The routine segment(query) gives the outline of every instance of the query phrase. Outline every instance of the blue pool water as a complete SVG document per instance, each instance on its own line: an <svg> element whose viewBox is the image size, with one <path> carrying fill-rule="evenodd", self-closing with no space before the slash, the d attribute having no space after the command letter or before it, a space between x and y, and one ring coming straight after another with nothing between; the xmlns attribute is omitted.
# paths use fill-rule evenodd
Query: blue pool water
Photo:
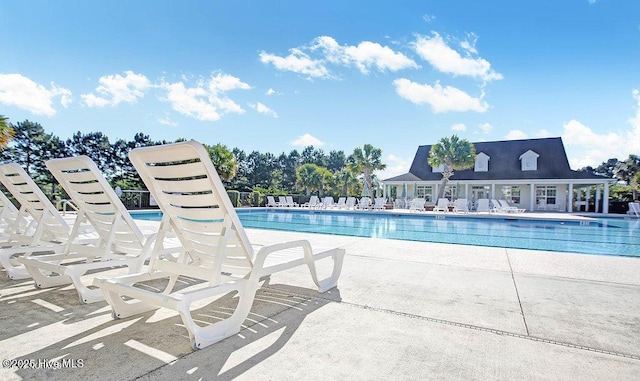
<svg viewBox="0 0 640 381"><path fill-rule="evenodd" d="M515 248L607 255L640 257L640 221L636 219L605 218L587 222L581 221L559 221L501 218L473 218L427 215L401 215L386 213L360 213L290 210L238 209L238 215L244 227L253 228L378 238ZM158 212L132 213L134 218L159 220L162 215Z"/></svg>

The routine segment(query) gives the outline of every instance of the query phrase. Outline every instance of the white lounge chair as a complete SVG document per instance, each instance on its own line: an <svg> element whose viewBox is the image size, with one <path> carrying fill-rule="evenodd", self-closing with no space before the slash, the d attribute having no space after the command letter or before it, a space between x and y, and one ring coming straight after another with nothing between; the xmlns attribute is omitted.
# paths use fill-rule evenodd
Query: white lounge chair
<svg viewBox="0 0 640 381"><path fill-rule="evenodd" d="M499 201L495 199L491 199L492 208L492 212L497 213L508 213L508 212Z"/></svg>
<svg viewBox="0 0 640 381"><path fill-rule="evenodd" d="M288 205L287 206L286 196L278 196L278 205L281 207L287 207Z"/></svg>
<svg viewBox="0 0 640 381"><path fill-rule="evenodd" d="M476 205L476 212L479 213L491 213L491 207L490 209L489 199L478 199Z"/></svg>
<svg viewBox="0 0 640 381"><path fill-rule="evenodd" d="M63 251L70 237L71 229L68 222L63 218L45 195L21 166L14 163L0 165L0 181L20 204L17 220L27 219L31 222L25 226L15 225L6 239L0 243L0 262L5 269L10 279L22 279L29 278L29 274L22 264L16 260L20 256L28 257L33 254L48 252L58 253Z"/></svg>
<svg viewBox="0 0 640 381"><path fill-rule="evenodd" d="M320 197L313 195L315 196L311 196L309 202L306 203L301 206L306 207L313 209L321 208L323 204L322 203L319 198Z"/></svg>
<svg viewBox="0 0 640 381"><path fill-rule="evenodd" d="M509 204L506 200L502 199L498 201L503 210L509 213L523 213L527 210L525 209L519 208L509 205Z"/></svg>
<svg viewBox="0 0 640 381"><path fill-rule="evenodd" d="M322 203L322 208L326 209L328 208L332 208L335 206L333 197L327 196L328 197L324 197Z"/></svg>
<svg viewBox="0 0 640 381"><path fill-rule="evenodd" d="M204 146L194 141L179 143L133 149L129 155L132 162L179 238L185 250L177 263L165 260L156 255L152 256L148 270L143 273L95 281L101 288L116 317L124 317L161 307L171 309L179 313L190 337L193 348L203 348L239 332L245 319L248 315L261 277L296 266L307 265L319 291L323 292L336 286L341 270L345 250L337 248L314 254L308 241L302 240L262 247L258 252L254 251ZM201 303L235 291L237 303L235 310L208 325L200 315L195 318L193 310L199 308ZM333 273L325 280L318 280L314 262L322 258L333 258ZM164 278L169 281L166 289L156 292L149 288L135 287L138 283ZM186 289L174 290L177 280L183 277L202 282Z"/></svg>
<svg viewBox="0 0 640 381"><path fill-rule="evenodd" d="M346 209L346 197L339 197L337 202L336 204L336 208L339 209Z"/></svg>
<svg viewBox="0 0 640 381"><path fill-rule="evenodd" d="M127 266L129 273L139 272L145 259L149 257L152 248L165 254L163 243L169 225L164 222L160 235L160 241L154 244L157 230L151 231L145 236L133 220L121 201L92 160L87 155L46 161L46 166L77 206L79 214L74 225L69 243L61 253L47 254L18 259L25 267L34 280L37 288L43 288L72 283L77 290L81 303L90 303L103 300L103 293L99 290L91 287L91 279L80 279L89 272L94 273ZM78 229L81 223L89 222L99 237L98 241L91 245L74 243L79 236ZM179 245L173 245L173 251L180 250Z"/></svg>
<svg viewBox="0 0 640 381"><path fill-rule="evenodd" d="M409 211L414 211L412 210L424 212L425 210L424 205L425 207L426 199L424 198L415 198L413 199L412 199L410 204L409 207Z"/></svg>
<svg viewBox="0 0 640 381"><path fill-rule="evenodd" d="M466 199L458 199L454 201L453 208L453 212L460 213L468 213L469 211L468 204L468 200Z"/></svg>
<svg viewBox="0 0 640 381"><path fill-rule="evenodd" d="M375 210L383 210L385 209L386 199L385 197L378 197L374 199L374 203L373 208Z"/></svg>
<svg viewBox="0 0 640 381"><path fill-rule="evenodd" d="M351 209L355 209L357 204L357 199L354 197L347 197L345 204L345 209L349 210Z"/></svg>
<svg viewBox="0 0 640 381"><path fill-rule="evenodd" d="M632 212L630 213L635 215L635 216L640 218L640 203L638 202L630 202L629 205L629 212Z"/></svg>
<svg viewBox="0 0 640 381"><path fill-rule="evenodd" d="M440 198L437 203L433 210L435 212L449 212L449 200L445 198Z"/></svg>
<svg viewBox="0 0 640 381"><path fill-rule="evenodd" d="M358 203L359 204L355 207L358 209L365 210L370 210L372 206L371 198L369 197L362 197Z"/></svg>
<svg viewBox="0 0 640 381"><path fill-rule="evenodd" d="M269 207L277 207L279 206L278 202L276 202L274 197L272 196L267 196L267 201L266 206Z"/></svg>
<svg viewBox="0 0 640 381"><path fill-rule="evenodd" d="M286 206L289 207L297 207L299 206L297 202L296 204L293 199L293 196L286 196Z"/></svg>
<svg viewBox="0 0 640 381"><path fill-rule="evenodd" d="M18 219L19 211L12 202L8 199L4 193L0 191L0 240L6 240L21 226L26 228L27 220L24 218Z"/></svg>

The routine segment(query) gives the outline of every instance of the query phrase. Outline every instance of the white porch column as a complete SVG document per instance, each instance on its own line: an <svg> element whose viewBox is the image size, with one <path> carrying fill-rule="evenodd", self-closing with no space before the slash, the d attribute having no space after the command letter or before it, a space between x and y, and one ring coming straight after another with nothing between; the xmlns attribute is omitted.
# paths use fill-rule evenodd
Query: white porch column
<svg viewBox="0 0 640 381"><path fill-rule="evenodd" d="M491 198L493 199L497 199L496 195L495 194L495 185L493 182L491 185Z"/></svg>
<svg viewBox="0 0 640 381"><path fill-rule="evenodd" d="M433 196L436 196L431 198L435 199L433 200L431 201L437 204L438 200L437 199L439 192L439 188L440 184L438 183L434 185L434 191Z"/></svg>
<svg viewBox="0 0 640 381"><path fill-rule="evenodd" d="M470 199L469 194L469 184L465 184L465 194L464 198L466 199Z"/></svg>
<svg viewBox="0 0 640 381"><path fill-rule="evenodd" d="M566 211L569 212L573 212L573 193L574 187L573 183L569 183L568 186L568 200Z"/></svg>
<svg viewBox="0 0 640 381"><path fill-rule="evenodd" d="M585 189L585 200L586 202L585 211L588 212L590 199L591 194L590 191L590 186L587 186Z"/></svg>
<svg viewBox="0 0 640 381"><path fill-rule="evenodd" d="M609 204L608 206L609 198L609 183L607 182L606 181L604 185L603 200L603 204L602 213L606 213L605 214L609 213Z"/></svg>
<svg viewBox="0 0 640 381"><path fill-rule="evenodd" d="M537 210L535 209L536 205L536 196L535 185L536 184L532 183L530 185L530 206L529 210L533 211Z"/></svg>
<svg viewBox="0 0 640 381"><path fill-rule="evenodd" d="M596 185L595 205L595 213L599 213L600 212L599 203L601 199L601 184L597 184L599 185Z"/></svg>

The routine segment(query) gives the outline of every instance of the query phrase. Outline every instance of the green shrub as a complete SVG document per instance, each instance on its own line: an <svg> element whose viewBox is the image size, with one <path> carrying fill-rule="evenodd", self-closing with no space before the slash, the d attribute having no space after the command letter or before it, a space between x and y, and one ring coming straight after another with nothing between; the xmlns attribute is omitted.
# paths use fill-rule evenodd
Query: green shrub
<svg viewBox="0 0 640 381"><path fill-rule="evenodd" d="M257 191L253 191L251 195L251 205L255 207L262 206L264 205L264 195L261 193Z"/></svg>
<svg viewBox="0 0 640 381"><path fill-rule="evenodd" d="M227 193L231 201L231 202L234 207L238 207L240 202L240 192L236 190L228 190Z"/></svg>

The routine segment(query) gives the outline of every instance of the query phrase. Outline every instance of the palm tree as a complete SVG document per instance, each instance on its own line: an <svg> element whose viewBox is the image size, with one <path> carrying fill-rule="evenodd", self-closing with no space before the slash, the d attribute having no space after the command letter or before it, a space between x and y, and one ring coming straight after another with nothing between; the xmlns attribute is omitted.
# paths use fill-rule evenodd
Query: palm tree
<svg viewBox="0 0 640 381"><path fill-rule="evenodd" d="M475 148L472 143L453 134L450 138L444 137L436 144L432 146L430 152L428 160L429 165L433 168L443 165L441 186L438 193L438 199L442 198L444 194L445 188L449 180L454 174L454 170L462 170L470 168L474 166L476 153Z"/></svg>
<svg viewBox="0 0 640 381"><path fill-rule="evenodd" d="M297 170L296 176L298 185L306 189L306 195L309 196L312 191L318 190L322 187L323 181L323 177L322 168L315 164L307 163L300 166Z"/></svg>
<svg viewBox="0 0 640 381"><path fill-rule="evenodd" d="M0 150L4 149L11 140L13 139L15 132L8 121L8 118L3 115L0 115Z"/></svg>
<svg viewBox="0 0 640 381"><path fill-rule="evenodd" d="M361 148L356 148L350 158L350 165L352 170L364 174L364 179L369 189L372 189L372 176L374 171L379 170L384 170L387 166L381 162L382 150L373 146L370 144L366 144Z"/></svg>
<svg viewBox="0 0 640 381"><path fill-rule="evenodd" d="M230 180L236 175L238 165L232 152L224 145L220 144L218 144L211 146L206 146L210 157L218 174L223 180L228 182Z"/></svg>
<svg viewBox="0 0 640 381"><path fill-rule="evenodd" d="M357 174L352 171L349 167L345 167L334 174L336 184L339 188L339 194L342 196L350 196L349 191L357 187L358 183L359 183L358 179Z"/></svg>

